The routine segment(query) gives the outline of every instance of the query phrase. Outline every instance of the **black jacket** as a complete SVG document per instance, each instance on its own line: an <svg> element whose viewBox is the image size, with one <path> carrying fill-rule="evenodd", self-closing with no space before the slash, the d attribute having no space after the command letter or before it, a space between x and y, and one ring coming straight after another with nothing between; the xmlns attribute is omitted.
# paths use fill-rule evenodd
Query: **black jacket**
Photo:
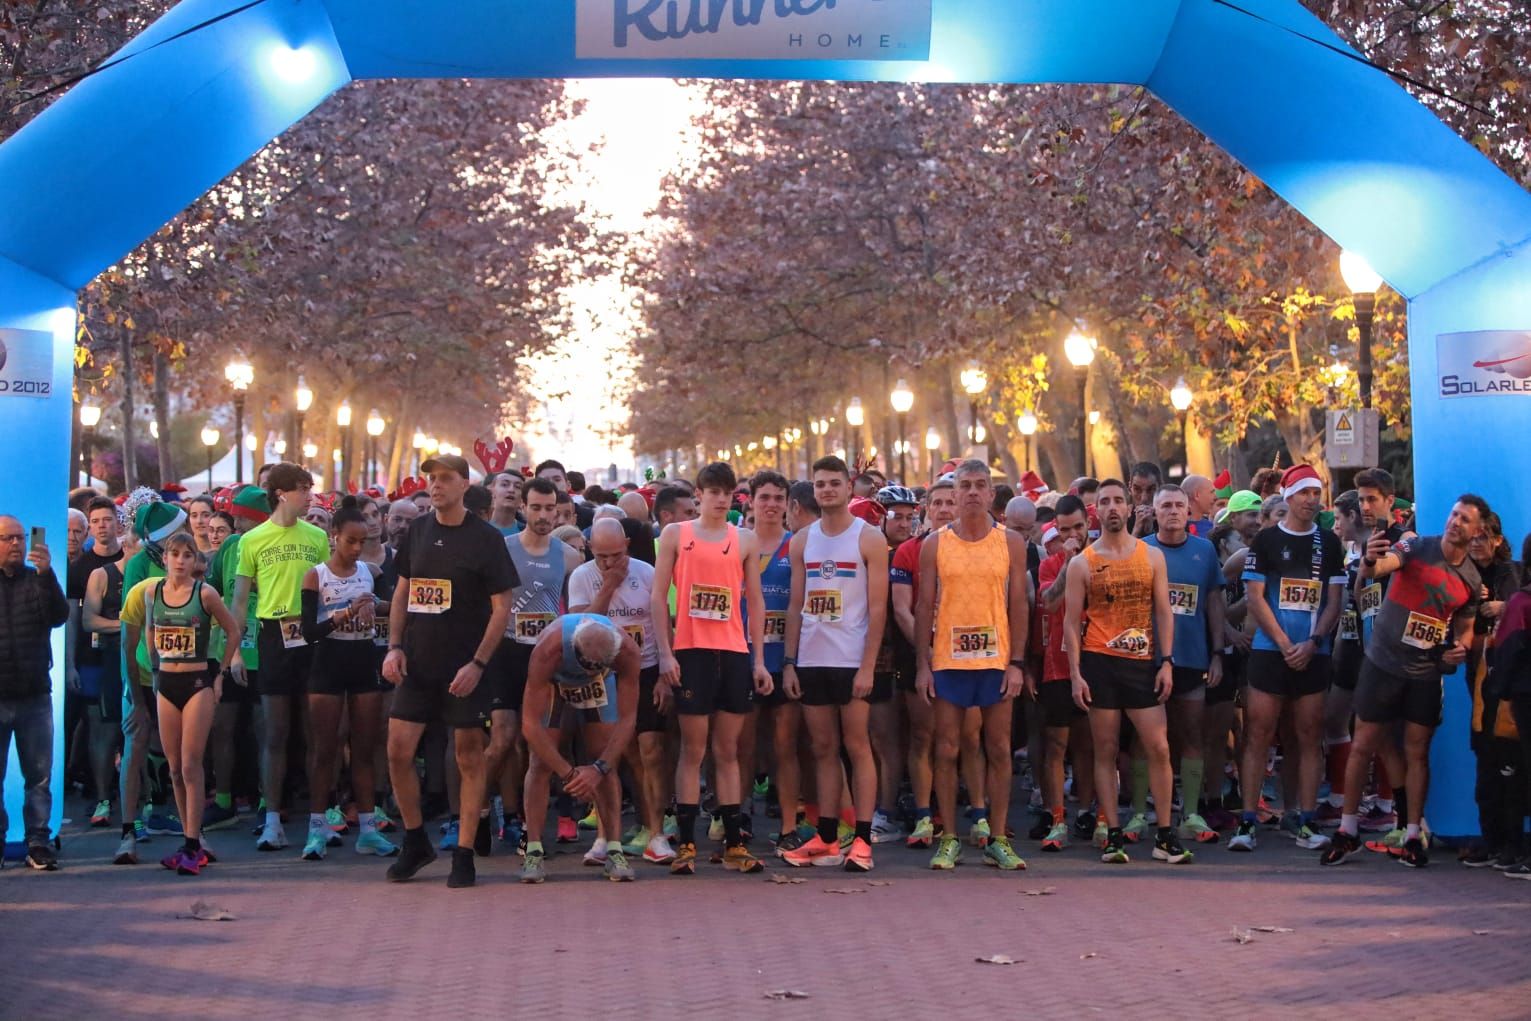
<svg viewBox="0 0 1531 1021"><path fill-rule="evenodd" d="M26 566L9 576L0 570L0 701L48 694L51 688L49 674L52 663L50 631L66 623L69 617L69 606L58 580L52 571L42 574Z"/></svg>

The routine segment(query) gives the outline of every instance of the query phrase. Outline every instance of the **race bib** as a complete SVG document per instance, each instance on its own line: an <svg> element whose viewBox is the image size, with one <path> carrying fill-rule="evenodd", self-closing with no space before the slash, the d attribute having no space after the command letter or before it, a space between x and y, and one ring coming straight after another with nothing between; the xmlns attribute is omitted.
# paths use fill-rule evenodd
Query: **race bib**
<svg viewBox="0 0 1531 1021"><path fill-rule="evenodd" d="M411 578L408 584L408 613L441 614L450 610L452 606L452 581L445 579Z"/></svg>
<svg viewBox="0 0 1531 1021"><path fill-rule="evenodd" d="M1151 644L1150 636L1145 630L1138 628L1130 628L1118 634L1105 644L1108 648L1121 653L1130 658L1148 659Z"/></svg>
<svg viewBox="0 0 1531 1021"><path fill-rule="evenodd" d="M823 623L832 623L840 621L843 616L843 603L841 590L834 588L808 589L805 596L802 614L805 618L813 619Z"/></svg>
<svg viewBox="0 0 1531 1021"><path fill-rule="evenodd" d="M1422 650L1431 650L1445 642L1447 631L1447 622L1418 612L1411 612L1405 624L1402 635L1402 642L1411 647Z"/></svg>
<svg viewBox="0 0 1531 1021"><path fill-rule="evenodd" d="M951 627L951 659L958 660L994 659L999 657L999 636L995 627Z"/></svg>
<svg viewBox="0 0 1531 1021"><path fill-rule="evenodd" d="M196 627L155 626L154 631L154 648L159 657L166 660L191 660L195 658L196 644Z"/></svg>
<svg viewBox="0 0 1531 1021"><path fill-rule="evenodd" d="M279 623L284 648L291 649L304 647L307 643L302 633L301 617L283 618Z"/></svg>
<svg viewBox="0 0 1531 1021"><path fill-rule="evenodd" d="M566 704L579 709L600 709L608 704L607 686L603 678L577 687L561 687L561 694Z"/></svg>
<svg viewBox="0 0 1531 1021"><path fill-rule="evenodd" d="M1360 640L1359 619L1354 609L1350 609L1343 612L1340 619L1339 636L1342 640L1356 641Z"/></svg>
<svg viewBox="0 0 1531 1021"><path fill-rule="evenodd" d="M555 618L555 614L549 613L519 613L514 613L513 630L513 637L517 643L530 645L535 644L544 630Z"/></svg>
<svg viewBox="0 0 1531 1021"><path fill-rule="evenodd" d="M1199 594L1199 589L1196 585L1172 583L1169 586L1169 599L1172 610L1177 615L1196 616Z"/></svg>
<svg viewBox="0 0 1531 1021"><path fill-rule="evenodd" d="M258 649L258 632L256 627L251 626L247 626L241 639L240 646L241 650L248 650L253 651Z"/></svg>
<svg viewBox="0 0 1531 1021"><path fill-rule="evenodd" d="M641 651L644 646L645 640L643 626L640 624L636 625L627 625L623 627L624 632L631 637L634 642Z"/></svg>
<svg viewBox="0 0 1531 1021"><path fill-rule="evenodd" d="M93 650L100 650L102 647L101 634L98 632L90 632L90 648Z"/></svg>
<svg viewBox="0 0 1531 1021"><path fill-rule="evenodd" d="M767 611L764 618L764 640L766 644L781 644L785 642L786 626L786 611Z"/></svg>
<svg viewBox="0 0 1531 1021"><path fill-rule="evenodd" d="M1279 580L1278 595L1278 608L1283 611L1316 612L1320 604L1322 587L1319 581L1308 579L1284 578Z"/></svg>
<svg viewBox="0 0 1531 1021"><path fill-rule="evenodd" d="M1379 612L1382 604L1382 586L1376 582L1363 587L1358 595L1357 602L1362 618L1370 619Z"/></svg>
<svg viewBox="0 0 1531 1021"><path fill-rule="evenodd" d="M718 586L692 585L690 592L688 614L690 618L719 621L727 621L731 618L732 594L728 588Z"/></svg>
<svg viewBox="0 0 1531 1021"><path fill-rule="evenodd" d="M369 623L363 623L359 617L354 615L342 622L338 622L331 635L348 640L369 639L373 637L373 626Z"/></svg>
<svg viewBox="0 0 1531 1021"><path fill-rule="evenodd" d="M391 633L391 622L388 616L385 614L374 617L374 644L381 646L388 646Z"/></svg>

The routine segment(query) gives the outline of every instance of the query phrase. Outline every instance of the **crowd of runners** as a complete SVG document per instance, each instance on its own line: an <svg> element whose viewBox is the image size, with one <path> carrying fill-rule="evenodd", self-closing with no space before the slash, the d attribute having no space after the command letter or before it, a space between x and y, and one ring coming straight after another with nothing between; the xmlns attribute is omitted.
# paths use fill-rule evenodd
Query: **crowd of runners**
<svg viewBox="0 0 1531 1021"><path fill-rule="evenodd" d="M261 467L257 484L184 499L184 493L72 493L68 568L58 582L45 540L0 515L0 612L43 635L67 619L68 710L59 722L69 781L95 804L90 825L121 828L116 864L139 864L147 842L165 842L164 867L191 876L217 861L208 833L245 827L259 850L319 863L339 847L388 859L386 878L404 882L446 853L449 887L472 886L478 858L518 854L521 882L544 882L549 842L581 845L584 863L619 882L647 868L682 877L708 867L753 874L769 863L868 872L883 855L915 855L939 872L968 861L1019 871L1030 851L1188 864L1216 845L1248 855L1264 841L1289 840L1331 866L1367 851L1414 868L1429 863L1428 754L1448 682L1470 692L1481 838L1456 849L1461 862L1531 879L1524 828L1531 794L1531 596L1496 516L1480 497L1461 495L1435 535L1421 535L1387 472L1369 468L1325 510L1320 474L1307 465L1260 472L1246 491L1195 475L1170 484L1148 463L1123 480L1082 478L1054 493L1031 474L1018 496L978 460L949 462L929 487L910 488L825 456L798 482L766 469L740 480L727 462L707 464L694 479L597 489L555 462L476 480L464 458L441 455L393 493L315 494L310 473L290 462ZM0 710L25 772L28 864L59 867L47 821L53 733L46 667L18 624L0 658Z"/></svg>

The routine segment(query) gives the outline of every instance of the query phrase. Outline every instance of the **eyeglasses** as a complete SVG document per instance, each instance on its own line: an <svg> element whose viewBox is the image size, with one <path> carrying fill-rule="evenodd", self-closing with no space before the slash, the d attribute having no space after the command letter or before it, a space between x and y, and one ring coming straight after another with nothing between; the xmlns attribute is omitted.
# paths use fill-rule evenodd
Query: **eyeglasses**
<svg viewBox="0 0 1531 1021"><path fill-rule="evenodd" d="M0 542L10 542L21 543L24 538L23 534L8 534L0 535Z"/></svg>

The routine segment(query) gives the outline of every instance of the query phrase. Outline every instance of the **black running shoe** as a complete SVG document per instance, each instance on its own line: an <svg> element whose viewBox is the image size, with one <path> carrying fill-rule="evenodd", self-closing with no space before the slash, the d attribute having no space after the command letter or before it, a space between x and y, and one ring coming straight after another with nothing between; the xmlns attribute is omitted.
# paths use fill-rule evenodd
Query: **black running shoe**
<svg viewBox="0 0 1531 1021"><path fill-rule="evenodd" d="M491 819L482 817L478 821L473 844L473 851L477 856L486 858L491 855L493 840L493 835L491 831Z"/></svg>
<svg viewBox="0 0 1531 1021"><path fill-rule="evenodd" d="M1171 830L1156 838L1152 852L1153 859L1171 864L1188 863L1194 860L1194 854L1183 847L1175 833Z"/></svg>
<svg viewBox="0 0 1531 1021"><path fill-rule="evenodd" d="M406 832L399 855L390 865L387 871L388 880L398 882L410 880L421 868L437 859L437 852L424 834Z"/></svg>
<svg viewBox="0 0 1531 1021"><path fill-rule="evenodd" d="M451 871L447 881L448 888L462 888L474 886L476 882L476 874L473 849L459 847L453 850Z"/></svg>
<svg viewBox="0 0 1531 1021"><path fill-rule="evenodd" d="M1405 842L1402 854L1399 859L1400 863L1410 868L1422 868L1428 866L1428 857L1423 842L1420 838L1414 838Z"/></svg>
<svg viewBox="0 0 1531 1021"><path fill-rule="evenodd" d="M1076 839L1082 841L1089 841L1093 839L1097 821L1095 813L1087 811L1081 811L1076 817L1073 827L1073 832Z"/></svg>
<svg viewBox="0 0 1531 1021"><path fill-rule="evenodd" d="M1329 846L1321 851L1320 858L1320 864L1327 866L1340 865L1362 850L1362 846L1358 836L1348 834L1342 831L1336 831Z"/></svg>

